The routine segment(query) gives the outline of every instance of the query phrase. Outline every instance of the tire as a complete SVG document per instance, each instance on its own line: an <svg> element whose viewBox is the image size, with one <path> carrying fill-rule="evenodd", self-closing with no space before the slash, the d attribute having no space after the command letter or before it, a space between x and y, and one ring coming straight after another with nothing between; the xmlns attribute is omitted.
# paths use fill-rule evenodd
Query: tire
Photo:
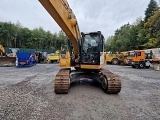
<svg viewBox="0 0 160 120"><path fill-rule="evenodd" d="M138 66L136 63L135 68L139 68L139 64Z"/></svg>
<svg viewBox="0 0 160 120"><path fill-rule="evenodd" d="M144 63L139 63L139 68L144 68Z"/></svg>
<svg viewBox="0 0 160 120"><path fill-rule="evenodd" d="M119 64L119 60L117 59L112 59L112 61L111 61L113 65L118 65Z"/></svg>
<svg viewBox="0 0 160 120"><path fill-rule="evenodd" d="M132 68L138 68L140 66L136 65L132 65Z"/></svg>
<svg viewBox="0 0 160 120"><path fill-rule="evenodd" d="M136 68L135 65L132 65L132 68Z"/></svg>

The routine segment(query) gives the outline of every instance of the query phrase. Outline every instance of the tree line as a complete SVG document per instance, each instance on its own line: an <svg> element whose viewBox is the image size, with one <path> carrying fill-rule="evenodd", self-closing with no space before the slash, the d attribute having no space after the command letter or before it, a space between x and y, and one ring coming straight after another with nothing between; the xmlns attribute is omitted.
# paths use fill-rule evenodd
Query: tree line
<svg viewBox="0 0 160 120"><path fill-rule="evenodd" d="M117 52L133 50L138 49L146 49L160 47L160 9L156 1L155 0L151 0L146 9L144 19L138 17L135 23L131 24L128 23L122 26L118 29L116 30L114 35L109 37L106 41L105 50L108 51L119 51Z"/></svg>
<svg viewBox="0 0 160 120"><path fill-rule="evenodd" d="M20 48L40 49L46 49L50 50L52 49L56 50L61 48L61 47L65 42L66 37L64 33L60 31L58 32L60 33L52 33L49 31L46 32L42 27L36 28L32 30L29 29L25 27L22 27L21 23L19 22L16 23L16 24L9 22L0 22L0 44L4 45L3 46L3 47Z"/></svg>
<svg viewBox="0 0 160 120"><path fill-rule="evenodd" d="M146 49L151 48L160 47L160 9L156 1L155 0L151 0L147 7L145 13L145 17L143 21L142 18L137 18L136 22L132 24L127 23L116 30L114 35L109 37L106 41L105 48L106 51L125 51L137 49ZM27 28L22 26L20 22L17 22L16 24L9 22L0 22L0 45L1 43L4 47L21 48L42 49L48 49L48 50L52 49L57 50L57 49L61 49L61 46L65 44L66 38L66 37L64 33L65 32L59 31L59 33L51 33L50 31L46 31L41 27L31 30Z"/></svg>

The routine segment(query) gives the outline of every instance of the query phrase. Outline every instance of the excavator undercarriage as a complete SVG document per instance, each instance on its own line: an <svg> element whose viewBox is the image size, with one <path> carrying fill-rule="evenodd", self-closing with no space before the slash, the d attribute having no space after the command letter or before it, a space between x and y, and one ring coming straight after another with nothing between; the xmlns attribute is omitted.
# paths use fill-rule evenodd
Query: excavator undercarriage
<svg viewBox="0 0 160 120"><path fill-rule="evenodd" d="M98 81L102 86L102 87L107 94L118 94L121 90L121 82L119 76L118 76L107 70L103 69L97 71L87 70L71 70L71 68L63 68L61 69L60 69L55 78L55 84L54 89L56 94L67 94L69 92L70 84L73 82L82 78L86 78L91 79L95 81Z"/></svg>

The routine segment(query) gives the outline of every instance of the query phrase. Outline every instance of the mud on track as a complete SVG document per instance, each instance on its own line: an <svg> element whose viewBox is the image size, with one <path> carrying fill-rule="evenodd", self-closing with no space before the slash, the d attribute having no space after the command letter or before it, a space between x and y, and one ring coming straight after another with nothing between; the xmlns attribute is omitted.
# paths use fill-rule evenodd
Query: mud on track
<svg viewBox="0 0 160 120"><path fill-rule="evenodd" d="M19 69L14 67L0 67L0 119L5 120L59 120L63 119L70 120L120 120L160 120L160 71L155 71L148 69L134 69L130 67L126 66L115 66L109 65L104 68L107 69L119 75L121 79L122 83L122 88L121 92L117 95L109 95L104 93L99 84L91 81L77 82L72 84L69 94L63 95L55 95L54 90L54 86L53 84L55 75L60 68L57 64L36 64L38 65L28 68L23 68Z"/></svg>

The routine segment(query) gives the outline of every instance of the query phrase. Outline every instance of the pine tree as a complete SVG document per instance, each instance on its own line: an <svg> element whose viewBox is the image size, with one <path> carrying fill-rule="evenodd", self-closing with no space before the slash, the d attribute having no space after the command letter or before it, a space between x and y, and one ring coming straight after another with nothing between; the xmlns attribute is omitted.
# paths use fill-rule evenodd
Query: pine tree
<svg viewBox="0 0 160 120"><path fill-rule="evenodd" d="M145 23L147 21L149 17L151 17L158 8L158 5L156 1L155 0L151 0L149 4L148 3L148 7L145 12Z"/></svg>

